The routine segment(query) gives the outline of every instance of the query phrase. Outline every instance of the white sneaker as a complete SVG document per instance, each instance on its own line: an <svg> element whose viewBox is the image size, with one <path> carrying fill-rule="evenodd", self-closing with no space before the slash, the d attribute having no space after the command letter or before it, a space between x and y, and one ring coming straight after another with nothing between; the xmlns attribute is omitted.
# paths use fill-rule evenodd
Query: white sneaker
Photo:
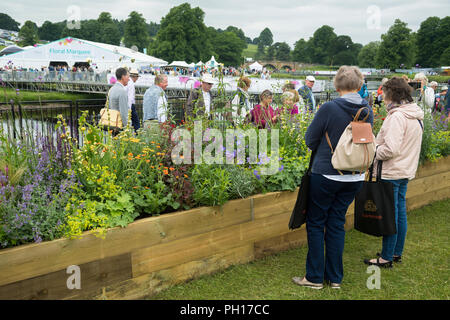
<svg viewBox="0 0 450 320"><path fill-rule="evenodd" d="M323 284L321 283L313 283L307 280L306 277L301 278L299 277L293 277L292 280L294 283L300 286L302 286L314 289L321 289L323 288Z"/></svg>

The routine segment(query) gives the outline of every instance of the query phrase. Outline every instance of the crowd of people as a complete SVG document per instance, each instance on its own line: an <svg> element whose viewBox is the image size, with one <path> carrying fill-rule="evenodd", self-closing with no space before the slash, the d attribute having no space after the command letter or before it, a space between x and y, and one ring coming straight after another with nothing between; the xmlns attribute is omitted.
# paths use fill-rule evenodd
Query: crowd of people
<svg viewBox="0 0 450 320"><path fill-rule="evenodd" d="M273 108L273 93L269 90L264 91L259 95L260 103L252 107L249 99L248 90L251 84L251 79L242 75L238 81L238 89L230 101L231 111L224 116L236 123L251 123L260 128L266 128L280 120L280 114L314 113L314 117L306 132L305 141L313 155L306 221L308 245L308 254L306 260L306 272L304 276L293 277L292 281L301 286L320 289L327 283L334 289L340 289L343 278L343 254L345 239L345 216L349 206L361 188L366 174L335 169L331 161L333 153L347 125L358 115L359 120L373 125L374 115L367 92L363 75L357 67L341 66L334 79L334 85L340 97L318 106L316 104L311 90L316 79L312 76L307 77L304 85L296 91L294 83L286 83L281 96L282 107ZM426 103L436 89L436 85L420 77L418 86L401 77L394 77L390 79L384 79L377 91L374 103L384 102L387 110L387 115L376 138L376 149L374 168L382 165L381 180L392 184L394 195L395 222L397 232L393 235L383 237L381 244L381 251L377 253L375 258L363 259L364 264L388 268L401 261L407 232L406 202L405 197L409 180L414 178L418 166L423 130L424 111L414 100L415 85L421 89L420 94ZM156 134L160 127L160 123L167 119L167 98L164 92L167 87L167 74L160 74L155 77L155 84L145 91L143 106L144 116L143 120L144 128ZM139 77L138 72L120 68L116 72L118 82L110 89L109 96L110 109L120 110L124 127L127 123L129 109L133 110L134 102L132 85ZM201 78L201 86L192 91L186 103L186 117L205 116L213 118L215 109L214 98L210 91L216 80L206 72ZM444 86L439 94L446 97L442 100L448 105L448 90ZM137 131L139 119L132 115L133 126ZM448 115L448 106L445 110Z"/></svg>

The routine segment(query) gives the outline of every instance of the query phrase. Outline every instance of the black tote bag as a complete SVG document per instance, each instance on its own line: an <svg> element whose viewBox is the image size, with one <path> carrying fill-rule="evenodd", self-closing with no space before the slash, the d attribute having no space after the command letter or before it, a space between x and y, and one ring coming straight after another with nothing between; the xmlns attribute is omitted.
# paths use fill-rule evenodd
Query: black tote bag
<svg viewBox="0 0 450 320"><path fill-rule="evenodd" d="M364 181L361 191L355 196L354 215L354 225L355 229L363 233L375 236L387 236L396 234L395 209L393 185L389 182L381 181L382 161L378 161L377 176L376 181L372 181L373 164L370 170L368 181Z"/></svg>
<svg viewBox="0 0 450 320"><path fill-rule="evenodd" d="M309 193L310 179L311 170L313 161L315 155L314 151L311 156L309 165L308 169L302 177L295 205L289 221L289 229L291 230L299 228L306 222L306 216L308 200Z"/></svg>

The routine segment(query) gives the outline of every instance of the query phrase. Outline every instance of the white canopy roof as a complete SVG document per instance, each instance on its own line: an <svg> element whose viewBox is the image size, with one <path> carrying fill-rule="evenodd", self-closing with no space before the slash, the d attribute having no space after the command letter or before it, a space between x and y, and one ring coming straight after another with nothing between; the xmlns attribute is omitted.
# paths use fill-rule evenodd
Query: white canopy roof
<svg viewBox="0 0 450 320"><path fill-rule="evenodd" d="M19 52L0 57L0 66L5 65L8 61L12 61L16 67L35 68L39 68L43 66L48 66L51 61L60 62L66 62L70 67L77 62L89 62L93 67L97 67L99 71L115 69L121 67L137 68L147 66L160 67L168 64L166 61L123 47L74 38L68 37L40 46L35 47Z"/></svg>
<svg viewBox="0 0 450 320"><path fill-rule="evenodd" d="M249 68L252 70L260 71L264 68L263 67L260 63L259 64L256 60L253 64L249 65Z"/></svg>
<svg viewBox="0 0 450 320"><path fill-rule="evenodd" d="M195 66L203 66L204 64L201 60L195 64L197 65Z"/></svg>
<svg viewBox="0 0 450 320"><path fill-rule="evenodd" d="M210 60L204 64L209 68L214 68L218 66L218 64L213 55Z"/></svg>
<svg viewBox="0 0 450 320"><path fill-rule="evenodd" d="M168 65L171 66L182 67L189 68L189 64L188 64L184 61L174 61L170 64Z"/></svg>

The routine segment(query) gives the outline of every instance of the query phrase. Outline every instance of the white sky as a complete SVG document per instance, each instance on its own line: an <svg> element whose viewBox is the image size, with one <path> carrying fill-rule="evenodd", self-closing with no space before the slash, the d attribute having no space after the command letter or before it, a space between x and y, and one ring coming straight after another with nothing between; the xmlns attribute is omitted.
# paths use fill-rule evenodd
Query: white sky
<svg viewBox="0 0 450 320"><path fill-rule="evenodd" d="M422 21L431 16L437 16L442 18L450 14L450 0L382 0L378 1L348 0L335 1L327 0L308 1L296 0L162 0L40 0L1 0L0 12L6 13L20 23L30 20L35 21L39 27L46 20L54 22L62 21L71 17L68 8L76 5L79 9L81 20L88 19L96 19L102 11L110 12L113 18L121 20L126 18L131 11L142 13L147 22L153 21L159 23L172 7L187 2L193 7L200 7L205 13L205 25L224 29L228 26L232 25L242 29L246 35L251 38L257 37L265 27L269 27L274 35L274 41L286 42L292 47L298 39L311 37L316 29L326 24L332 27L337 35L349 35L353 41L363 44L380 39L381 34L385 33L397 18L408 23L408 27L414 31L418 29Z"/></svg>

